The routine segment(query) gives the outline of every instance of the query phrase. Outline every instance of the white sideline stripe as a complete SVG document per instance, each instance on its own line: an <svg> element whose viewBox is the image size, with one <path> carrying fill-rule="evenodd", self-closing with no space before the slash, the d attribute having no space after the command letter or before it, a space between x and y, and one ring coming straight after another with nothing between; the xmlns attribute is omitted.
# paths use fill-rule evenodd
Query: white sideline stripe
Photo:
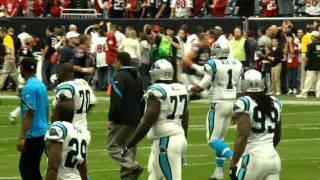
<svg viewBox="0 0 320 180"><path fill-rule="evenodd" d="M296 104L301 105L299 104L308 105L320 105L320 102L318 101L311 101L303 100L299 101L293 100L282 100L281 103L284 104ZM18 99L18 97L14 95L1 95L0 93L0 100L5 99ZM196 100L191 102L200 103L204 103L209 104L209 101L206 99L202 99L200 100ZM110 98L108 97L100 97L102 96L96 98L100 101L109 101ZM49 99L52 99L53 97L54 96L49 96Z"/></svg>
<svg viewBox="0 0 320 180"><path fill-rule="evenodd" d="M19 176L13 176L11 177L0 177L0 180L12 180L21 179L21 177Z"/></svg>

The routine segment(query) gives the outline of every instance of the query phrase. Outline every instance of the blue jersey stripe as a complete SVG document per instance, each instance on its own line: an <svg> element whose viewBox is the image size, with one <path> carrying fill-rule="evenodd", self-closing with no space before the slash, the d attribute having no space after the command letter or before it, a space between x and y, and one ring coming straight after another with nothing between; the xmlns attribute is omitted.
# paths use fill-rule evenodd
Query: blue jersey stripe
<svg viewBox="0 0 320 180"><path fill-rule="evenodd" d="M245 97L240 97L239 100L240 100L244 103L245 107L244 111L247 111L245 112L249 111L250 107L250 103L249 99L248 99Z"/></svg>
<svg viewBox="0 0 320 180"><path fill-rule="evenodd" d="M113 80L112 83L111 81L112 87L116 94L121 98L122 98L122 94L117 86L114 82Z"/></svg>
<svg viewBox="0 0 320 180"><path fill-rule="evenodd" d="M62 85L57 87L56 93L57 93L61 90L66 89L71 91L72 95L72 98L74 96L75 92L75 91L74 87L70 84L62 84Z"/></svg>
<svg viewBox="0 0 320 180"><path fill-rule="evenodd" d="M160 148L159 161L160 167L163 173L166 178L166 180L172 180L172 173L169 160L168 157L167 150L169 142L169 137L162 137L164 138L160 138L159 146Z"/></svg>
<svg viewBox="0 0 320 180"><path fill-rule="evenodd" d="M167 95L166 91L160 86L158 85L153 85L149 87L148 90L151 89L155 89L161 92L163 96L162 99L166 99Z"/></svg>
<svg viewBox="0 0 320 180"><path fill-rule="evenodd" d="M210 65L210 66L212 69L214 75L217 71L216 64L214 61L215 60L210 60L205 63L209 65Z"/></svg>
<svg viewBox="0 0 320 180"><path fill-rule="evenodd" d="M53 124L48 128L55 127L53 126L58 127L63 131L63 137L61 138L65 139L67 134L67 129L63 124L59 123L55 123Z"/></svg>

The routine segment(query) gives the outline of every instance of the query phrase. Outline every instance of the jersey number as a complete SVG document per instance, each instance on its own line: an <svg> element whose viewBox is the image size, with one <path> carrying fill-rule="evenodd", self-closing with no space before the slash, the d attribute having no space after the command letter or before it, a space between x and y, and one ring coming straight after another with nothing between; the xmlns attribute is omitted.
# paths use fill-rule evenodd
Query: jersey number
<svg viewBox="0 0 320 180"><path fill-rule="evenodd" d="M75 168L77 166L78 170L80 166L80 165L77 159L75 158L80 154L83 159L86 159L87 149L87 144L85 140L82 140L80 146L78 140L74 138L72 138L69 143L68 146L73 148L74 146L75 148L75 150L73 149L69 151L66 157L65 166L66 167L71 168Z"/></svg>
<svg viewBox="0 0 320 180"><path fill-rule="evenodd" d="M174 120L176 116L177 113L180 116L177 118L181 119L184 113L187 106L187 95L181 95L179 96L171 96L170 98L171 106L173 106L173 110L171 114L167 116L167 119Z"/></svg>
<svg viewBox="0 0 320 180"><path fill-rule="evenodd" d="M231 69L227 71L228 75L228 82L227 89L233 89L232 79L232 75L233 75L232 69Z"/></svg>
<svg viewBox="0 0 320 180"><path fill-rule="evenodd" d="M278 115L276 109L274 109L271 113L271 118L270 116L271 122L275 125L266 127L265 123L266 117L266 115L257 107L255 107L253 111L253 120L254 120L256 124L260 124L260 125L252 127L252 131L255 133L261 133L265 132L266 128L268 131L268 133L273 133L275 130L276 123L278 118Z"/></svg>
<svg viewBox="0 0 320 180"><path fill-rule="evenodd" d="M79 93L80 97L82 100L81 107L77 110L77 114L87 113L86 112L88 111L90 103L90 91L88 90L80 90Z"/></svg>

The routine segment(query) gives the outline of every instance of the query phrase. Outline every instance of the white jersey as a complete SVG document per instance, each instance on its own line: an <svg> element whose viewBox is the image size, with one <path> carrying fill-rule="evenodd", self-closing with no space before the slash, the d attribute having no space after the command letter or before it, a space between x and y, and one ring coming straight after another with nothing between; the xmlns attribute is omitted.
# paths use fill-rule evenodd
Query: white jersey
<svg viewBox="0 0 320 180"><path fill-rule="evenodd" d="M94 51L96 55L96 67L103 67L107 66L106 59L106 49L107 41L106 37L100 37L96 39L96 42L94 42Z"/></svg>
<svg viewBox="0 0 320 180"><path fill-rule="evenodd" d="M57 180L81 180L79 170L79 166L84 163L87 157L88 147L90 143L91 138L90 133L87 129L81 126L74 125L68 122L63 122L57 121L52 123L48 129L45 135L45 141L53 141L62 143L62 150L61 159L58 171L58 175Z"/></svg>
<svg viewBox="0 0 320 180"><path fill-rule="evenodd" d="M170 7L170 8L174 8L175 10L175 17L181 18L179 17L184 17L188 16L188 11L193 7L193 3L192 0L171 0Z"/></svg>
<svg viewBox="0 0 320 180"><path fill-rule="evenodd" d="M146 98L151 97L149 96L154 96L158 98L161 103L161 110L158 118L156 122L152 127L148 133L147 137L151 140L158 139L162 137L178 135L184 135L184 130L182 126L182 117L184 112L187 107L188 101L188 93L186 88L184 85L176 83L170 84L157 83L149 87L146 94Z"/></svg>
<svg viewBox="0 0 320 180"><path fill-rule="evenodd" d="M261 151L268 154L275 154L277 153L274 148L273 143L274 133L276 125L280 120L281 113L282 107L278 99L272 97L274 106L274 109L272 113L271 118L262 113L259 106L257 104L253 99L247 96L244 96L239 98L236 102L234 109L235 113L244 112L249 114L250 118L251 128L251 132L249 137L247 143L245 150L246 153L251 153L257 151Z"/></svg>
<svg viewBox="0 0 320 180"><path fill-rule="evenodd" d="M53 101L53 105L54 107L59 100L60 95L63 95L67 97L67 98L74 99L75 111L74 117L73 120L73 124L83 125L81 126L87 127L87 112L89 108L89 106L95 104L96 102L96 98L93 92L93 91L89 85L85 80L81 79L74 79L76 80L60 83L57 87L55 93L55 100Z"/></svg>
<svg viewBox="0 0 320 180"><path fill-rule="evenodd" d="M307 0L306 5L306 10L305 10L307 14L314 16L316 16L320 15L320 1L318 0Z"/></svg>
<svg viewBox="0 0 320 180"><path fill-rule="evenodd" d="M214 103L225 101L235 101L236 97L239 87L240 83L240 79L242 71L242 63L236 60L208 60L204 67L205 75L201 81L199 86L206 90L210 86L209 92L211 97L211 102Z"/></svg>

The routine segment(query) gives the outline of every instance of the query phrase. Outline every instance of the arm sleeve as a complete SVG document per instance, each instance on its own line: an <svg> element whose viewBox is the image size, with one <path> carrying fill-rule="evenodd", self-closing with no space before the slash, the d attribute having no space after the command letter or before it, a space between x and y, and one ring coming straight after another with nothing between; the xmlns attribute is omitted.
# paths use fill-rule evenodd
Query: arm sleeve
<svg viewBox="0 0 320 180"><path fill-rule="evenodd" d="M109 120L113 121L119 114L121 110L121 107L122 95L125 89L124 86L124 81L122 77L118 74L118 75L114 77L114 79L111 83L112 88L111 95L109 111Z"/></svg>
<svg viewBox="0 0 320 180"><path fill-rule="evenodd" d="M62 95L63 95L69 99L73 99L75 94L75 90L73 86L70 84L63 84L59 85L56 89L55 97L58 101L60 97Z"/></svg>
<svg viewBox="0 0 320 180"><path fill-rule="evenodd" d="M91 87L88 85L89 86L90 96L90 105L92 105L96 104L97 100L97 99Z"/></svg>
<svg viewBox="0 0 320 180"><path fill-rule="evenodd" d="M51 125L48 129L45 135L45 141L54 141L62 143L65 141L67 133L67 129L63 124L59 123L55 123Z"/></svg>
<svg viewBox="0 0 320 180"><path fill-rule="evenodd" d="M147 91L145 96L147 100L150 96L153 96L160 100L161 101L166 99L167 95L166 91L160 86L155 84L155 85L150 86Z"/></svg>
<svg viewBox="0 0 320 180"><path fill-rule="evenodd" d="M29 87L25 86L25 88L22 93L21 99L23 104L26 106L28 110L32 110L35 111L36 109L36 97L34 89L33 89Z"/></svg>
<svg viewBox="0 0 320 180"><path fill-rule="evenodd" d="M214 68L215 67L211 67L209 64L205 64L204 67L204 76L199 84L199 85L202 89L206 89L211 85L212 79L215 74L216 70L212 68Z"/></svg>
<svg viewBox="0 0 320 180"><path fill-rule="evenodd" d="M171 0L170 4L170 8L175 8L176 6L176 0Z"/></svg>
<svg viewBox="0 0 320 180"><path fill-rule="evenodd" d="M250 102L248 98L243 96L244 97L240 97L239 100L238 98L235 104L234 105L234 113L239 113L243 112L248 113L250 108Z"/></svg>

